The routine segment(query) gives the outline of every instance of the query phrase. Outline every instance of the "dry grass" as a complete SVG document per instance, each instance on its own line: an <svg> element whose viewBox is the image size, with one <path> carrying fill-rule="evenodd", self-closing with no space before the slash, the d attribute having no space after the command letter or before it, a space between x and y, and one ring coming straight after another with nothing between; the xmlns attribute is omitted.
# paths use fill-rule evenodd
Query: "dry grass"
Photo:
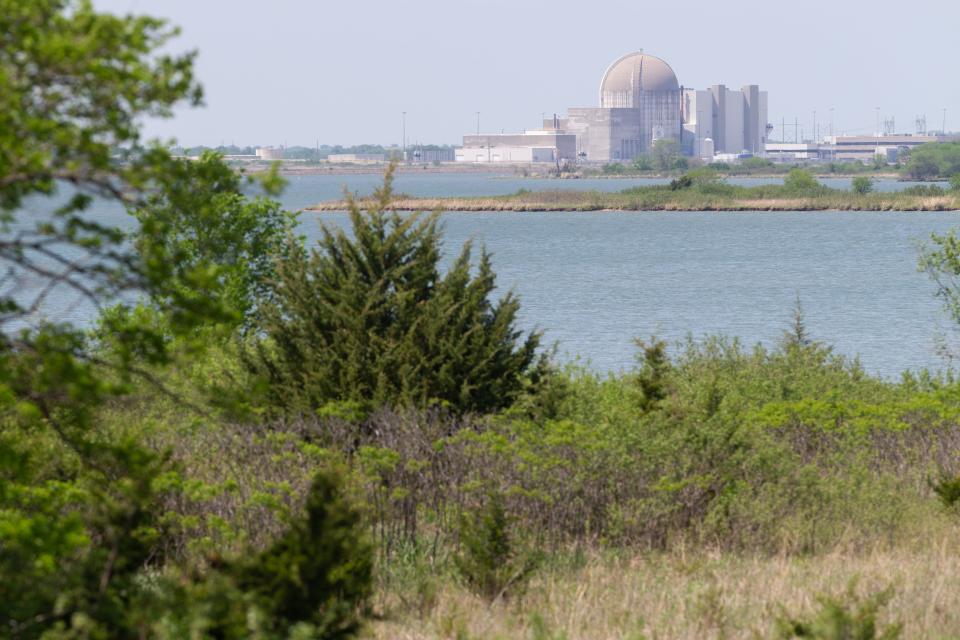
<svg viewBox="0 0 960 640"><path fill-rule="evenodd" d="M380 606L385 606L386 619L371 625L369 637L402 640L433 638L548 638L584 639L669 638L771 638L776 618L787 612L794 616L810 613L817 608L817 595L842 595L853 583L858 594L865 596L892 586L896 594L881 614L881 623L904 622L904 638L937 638L960 637L960 549L956 527L942 533L933 543L915 548L881 549L866 553L839 552L810 558L786 557L745 557L716 553L674 551L668 554L637 554L626 558L592 555L577 569L542 570L522 599L489 605L457 585L451 577L438 583L435 597L422 588L418 603L392 593L380 594Z"/></svg>

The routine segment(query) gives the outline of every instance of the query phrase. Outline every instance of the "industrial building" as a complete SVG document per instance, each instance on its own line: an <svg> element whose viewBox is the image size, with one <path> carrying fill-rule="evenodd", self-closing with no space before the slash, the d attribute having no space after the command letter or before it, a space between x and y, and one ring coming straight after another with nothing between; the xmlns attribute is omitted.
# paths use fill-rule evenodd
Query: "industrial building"
<svg viewBox="0 0 960 640"><path fill-rule="evenodd" d="M577 141L577 148L581 158L591 161L630 160L649 151L656 140L665 139L681 141L681 90L676 76L670 66L661 59L638 51L621 57L608 67L602 78L599 93L599 107L568 108L567 118L558 123L564 132L575 134Z"/></svg>
<svg viewBox="0 0 960 640"><path fill-rule="evenodd" d="M381 153L344 153L342 154L329 154L325 160L330 163L351 164L373 164L385 162L385 155Z"/></svg>
<svg viewBox="0 0 960 640"><path fill-rule="evenodd" d="M483 163L541 163L574 162L576 158L576 136L555 130L539 130L516 134L491 134L465 135L463 139L463 147L455 149L455 158L457 162Z"/></svg>
<svg viewBox="0 0 960 640"><path fill-rule="evenodd" d="M426 163L443 163L455 161L455 150L450 147L443 147L431 146L427 147L421 146L416 146L411 151L407 151L407 162Z"/></svg>
<svg viewBox="0 0 960 640"><path fill-rule="evenodd" d="M576 161L597 162L628 161L649 152L658 140L674 140L687 155L695 155L710 159L714 153L763 153L769 129L767 121L767 94L756 85L745 86L739 91L728 90L724 85L715 85L703 91L683 88L668 62L639 50L620 57L607 68L601 79L598 107L573 107L568 109L566 117L543 121L543 129L522 134L478 135L464 136L463 148L456 150L456 160L462 162L541 162Z"/></svg>
<svg viewBox="0 0 960 640"><path fill-rule="evenodd" d="M822 161L851 161L872 162L878 155L886 162L896 162L902 152L927 143L959 141L960 137L953 135L930 135L893 134L869 136L827 136L820 142L790 143L767 143L765 147L765 155L772 160L789 161L799 160Z"/></svg>
<svg viewBox="0 0 960 640"><path fill-rule="evenodd" d="M764 152L768 134L772 129L767 120L767 92L761 91L757 85L747 85L738 90L731 90L721 84L712 86L706 90L684 89L682 102L683 120L683 146L685 154L709 160L716 154L760 154Z"/></svg>

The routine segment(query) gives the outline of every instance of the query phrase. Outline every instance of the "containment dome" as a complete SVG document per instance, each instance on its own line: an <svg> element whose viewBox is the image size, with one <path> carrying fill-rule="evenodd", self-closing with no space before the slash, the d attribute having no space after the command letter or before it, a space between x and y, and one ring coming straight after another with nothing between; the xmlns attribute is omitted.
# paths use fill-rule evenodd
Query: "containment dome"
<svg viewBox="0 0 960 640"><path fill-rule="evenodd" d="M640 94L647 92L679 92L679 84L676 76L670 66L662 59L637 51L621 57L608 68L603 77L600 89L600 106L604 108L638 108L640 104Z"/></svg>

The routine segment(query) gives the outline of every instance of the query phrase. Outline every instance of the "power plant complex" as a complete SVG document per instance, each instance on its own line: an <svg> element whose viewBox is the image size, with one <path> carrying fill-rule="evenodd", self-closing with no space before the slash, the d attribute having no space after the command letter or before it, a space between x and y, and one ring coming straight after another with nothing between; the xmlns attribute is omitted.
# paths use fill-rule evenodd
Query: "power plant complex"
<svg viewBox="0 0 960 640"><path fill-rule="evenodd" d="M462 148L456 150L456 160L464 162L606 162L629 161L650 152L659 140L671 140L687 155L711 159L718 154L750 154L763 153L770 128L767 122L767 93L755 85L748 85L735 92L720 83L703 90L684 88L668 63L641 50L623 56L608 67L601 80L598 107L570 107L565 117L543 121L541 129L518 134L465 135Z"/></svg>

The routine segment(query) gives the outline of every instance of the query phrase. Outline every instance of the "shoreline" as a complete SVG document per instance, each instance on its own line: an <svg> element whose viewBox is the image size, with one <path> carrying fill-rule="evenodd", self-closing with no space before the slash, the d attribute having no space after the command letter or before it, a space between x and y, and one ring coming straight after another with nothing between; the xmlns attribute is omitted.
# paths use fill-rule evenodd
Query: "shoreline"
<svg viewBox="0 0 960 640"><path fill-rule="evenodd" d="M565 174L558 176L549 170L552 165L509 165L495 166L464 163L460 164L425 165L396 165L396 174L486 174L496 177L519 179L547 179L561 181L592 180L596 179L603 180L673 179L684 172L680 172L603 175ZM384 174L388 164L354 165L304 165L282 163L279 169L280 174L286 176L317 175L349 175ZM851 179L859 176L903 182L943 182L945 179L919 180L909 178L895 172L865 173L811 173L817 179ZM717 173L718 177L729 179L749 178L756 179L775 179L785 177L787 171L766 173ZM270 164L253 163L244 167L247 172L254 174L268 172Z"/></svg>
<svg viewBox="0 0 960 640"><path fill-rule="evenodd" d="M589 193L572 197L568 193L564 199L536 198L537 194L483 198L399 198L392 201L391 209L399 211L495 212L581 212L596 211L691 212L708 211L712 212L779 211L862 211L866 212L895 211L914 212L929 211L960 212L960 199L952 196L909 196L885 197L857 196L813 198L768 198L686 202L681 200L660 202L653 202L630 198L619 194L599 194ZM304 208L307 212L339 212L347 210L345 200L323 202ZM362 210L368 208L373 200L363 199L357 201Z"/></svg>

